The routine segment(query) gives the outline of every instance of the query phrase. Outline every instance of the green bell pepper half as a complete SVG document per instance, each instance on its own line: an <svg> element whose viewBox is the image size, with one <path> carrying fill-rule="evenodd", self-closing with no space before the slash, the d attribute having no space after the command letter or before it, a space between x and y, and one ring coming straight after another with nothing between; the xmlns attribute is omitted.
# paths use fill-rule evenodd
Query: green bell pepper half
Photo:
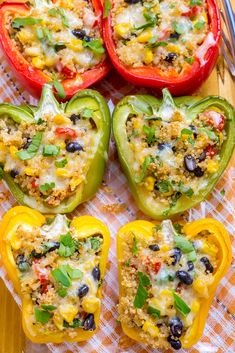
<svg viewBox="0 0 235 353"><path fill-rule="evenodd" d="M96 192L102 181L108 156L107 152L108 150L111 126L109 109L105 100L99 92L91 89L87 89L80 91L75 95L66 103L59 103L54 96L52 85L46 84L43 89L40 101L38 107L26 106L14 106L10 104L0 104L0 118L6 115L18 124L24 121L30 124L36 124L44 113L62 114L60 113L78 114L86 108L93 109L93 114L92 118L96 125L99 136L98 137L99 141L95 153L88 170L85 181L75 191L71 196L61 202L60 205L54 207L45 205L43 202L36 201L32 196L25 194L14 180L9 173L3 172L3 177L15 199L21 204L34 208L43 213L67 213L71 212L80 204L92 197Z"/></svg>
<svg viewBox="0 0 235 353"><path fill-rule="evenodd" d="M204 98L193 96L178 97L173 99L168 90L164 88L163 93L163 99L161 100L149 95L134 95L124 97L117 105L113 113L113 130L120 162L123 170L127 178L132 193L138 206L143 213L155 219L159 220L175 216L187 210L207 198L210 193L228 164L232 155L235 145L235 110L227 100L218 96L209 96ZM223 143L220 153L221 160L219 171L207 177L207 186L203 188L196 194L190 197L184 194L179 198L173 207L164 207L156 198L153 202L149 198L149 193L141 182L141 175L133 169L134 154L129 145L127 136L126 127L127 120L130 114L145 114L145 116L164 116L165 112L174 109L184 109L186 112L186 117L189 122L193 122L197 115L211 107L217 107L223 112L226 118L225 130L227 135L226 139Z"/></svg>

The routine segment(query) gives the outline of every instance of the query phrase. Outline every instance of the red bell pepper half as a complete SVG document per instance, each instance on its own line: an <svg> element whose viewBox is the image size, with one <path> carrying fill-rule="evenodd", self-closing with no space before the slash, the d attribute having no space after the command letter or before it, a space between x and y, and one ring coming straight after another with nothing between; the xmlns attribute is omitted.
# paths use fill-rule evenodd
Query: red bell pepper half
<svg viewBox="0 0 235 353"><path fill-rule="evenodd" d="M0 5L0 40L2 47L9 62L17 78L22 85L36 97L40 96L42 88L44 84L51 81L51 78L40 70L31 66L14 44L10 36L7 28L8 26L9 18L13 15L17 14L18 17L23 17L29 15L30 8L20 0L13 2L6 2ZM66 99L70 98L78 91L90 86L105 76L109 72L111 65L107 56L105 59L93 68L88 70L81 74L77 74L71 75L71 73L61 82L66 94ZM102 6L99 0L92 0L92 2L95 14L99 20L101 27L102 13ZM67 70L64 67L63 70Z"/></svg>
<svg viewBox="0 0 235 353"><path fill-rule="evenodd" d="M219 11L215 0L207 0L208 8L209 31L204 41L195 54L195 59L192 65L186 63L180 74L172 73L171 70L167 71L163 71L157 67L151 66L129 67L124 65L120 60L116 51L116 45L113 37L113 33L111 11L103 17L105 17L103 23L103 35L105 44L111 60L114 66L121 75L128 81L135 85L150 87L154 88L158 94L161 94L161 90L164 88L168 88L171 93L177 96L189 94L196 90L209 76L216 62L218 56L221 36L221 28Z"/></svg>

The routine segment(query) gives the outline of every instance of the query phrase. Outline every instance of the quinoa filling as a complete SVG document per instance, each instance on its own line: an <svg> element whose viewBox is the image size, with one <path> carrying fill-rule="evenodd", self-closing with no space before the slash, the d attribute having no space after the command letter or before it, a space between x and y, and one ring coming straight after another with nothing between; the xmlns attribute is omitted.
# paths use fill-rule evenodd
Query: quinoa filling
<svg viewBox="0 0 235 353"><path fill-rule="evenodd" d="M94 12L93 6L91 1L80 0L70 1L59 0L55 1L36 1L31 2L30 10L27 16L21 17L17 13L9 19L8 28L9 32L14 44L28 62L35 68L41 70L52 79L60 81L72 78L98 65L104 58L105 52L99 26L99 20Z"/></svg>
<svg viewBox="0 0 235 353"><path fill-rule="evenodd" d="M178 0L174 1L168 0L115 0L111 11L112 17L113 34L116 45L116 50L120 60L126 65L131 67L148 66L157 67L163 72L167 72L174 76L180 74L182 70L191 66L194 62L196 58L196 52L204 41L209 31L207 4L206 0Z"/></svg>
<svg viewBox="0 0 235 353"><path fill-rule="evenodd" d="M29 124L24 122L17 124L11 119L6 116L0 119L0 161L3 166L3 170L11 176L25 194L32 196L39 202L54 207L60 205L61 202L71 196L82 186L85 181L88 170L95 153L100 134L92 117L95 112L91 109L85 108L78 114L70 114L64 113L58 114L50 112L42 114L36 123Z"/></svg>
<svg viewBox="0 0 235 353"><path fill-rule="evenodd" d="M123 258L120 264L121 278L121 295L119 303L119 320L128 327L136 329L142 340L155 348L168 348L181 349L181 339L189 333L195 319L203 304L202 299L209 297L208 287L213 283L215 270L218 266L218 247L211 242L211 236L209 231L200 232L193 240L188 239L183 232L182 227L178 224L173 225L170 220L165 220L159 225L153 228L151 237L145 237L133 232L126 234L122 245L123 253Z"/></svg>
<svg viewBox="0 0 235 353"><path fill-rule="evenodd" d="M70 226L70 222L65 216L57 215L54 219L50 218L46 219L47 222L41 227L22 225L18 226L12 244L12 250L20 282L22 294L29 297L32 302L32 308L30 308L28 319L31 324L35 326L40 333L45 334L66 332L72 338L77 335L76 328L80 328L86 331L92 331L96 329L94 317L95 312L100 308L100 300L97 296L97 292L101 282L101 276L99 266L103 242L103 238L102 234L93 234L88 237L78 237L76 229Z"/></svg>
<svg viewBox="0 0 235 353"><path fill-rule="evenodd" d="M176 205L178 201L183 195L189 198L197 195L208 184L208 180L212 175L216 175L220 167L221 160L220 153L223 143L226 138L226 130L225 132L226 119L225 115L216 107L210 107L200 113L192 120L187 115L187 111L183 108L176 107L173 102L168 101L150 116L143 112L136 113L134 112L129 115L126 124L126 132L129 146L133 159L133 170L136 176L136 181L149 195L152 200L156 200L166 207L165 216Z"/></svg>

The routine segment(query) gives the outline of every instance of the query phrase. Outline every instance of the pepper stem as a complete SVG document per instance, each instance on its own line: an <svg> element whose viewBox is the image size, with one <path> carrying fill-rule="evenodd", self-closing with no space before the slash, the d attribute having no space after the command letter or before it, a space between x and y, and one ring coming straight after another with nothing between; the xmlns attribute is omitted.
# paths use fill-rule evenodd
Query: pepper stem
<svg viewBox="0 0 235 353"><path fill-rule="evenodd" d="M169 121L174 111L177 109L174 101L169 91L166 88L162 90L163 96L163 100L158 112L158 115L165 121Z"/></svg>
<svg viewBox="0 0 235 353"><path fill-rule="evenodd" d="M38 105L38 109L36 111L34 116L37 123L41 120L42 120L43 115L47 115L54 116L63 113L63 111L60 106L53 93L53 89L52 85L46 83L43 87L41 97Z"/></svg>

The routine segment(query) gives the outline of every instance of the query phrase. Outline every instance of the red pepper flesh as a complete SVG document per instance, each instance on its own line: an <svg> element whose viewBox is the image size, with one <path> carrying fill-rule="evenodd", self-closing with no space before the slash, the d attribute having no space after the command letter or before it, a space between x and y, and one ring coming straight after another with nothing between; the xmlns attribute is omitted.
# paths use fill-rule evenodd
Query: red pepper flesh
<svg viewBox="0 0 235 353"><path fill-rule="evenodd" d="M194 55L195 59L192 65L186 63L180 74L178 74L173 70L166 70L164 71L157 67L151 66L129 67L125 66L119 59L116 49L116 45L113 36L111 10L103 22L103 35L107 50L114 66L121 75L128 81L136 85L151 87L155 89L157 94L161 94L162 88L168 88L171 93L177 96L189 94L196 90L207 78L215 65L219 52L219 48L221 37L221 28L219 12L216 0L207 0L209 25L209 31L205 40Z"/></svg>
<svg viewBox="0 0 235 353"><path fill-rule="evenodd" d="M43 85L48 82L52 81L52 79L42 71L33 67L24 57L14 44L8 32L9 22L9 18L13 15L17 15L17 17L29 16L30 11L29 7L25 4L19 1L17 2L7 2L0 5L0 41L4 52L19 82L32 94L37 97L40 96ZM108 57L106 55L106 58L93 68L80 74L76 73L73 77L69 75L61 82L66 94L66 99L70 98L78 91L90 86L105 76L109 71L111 67ZM94 9L95 14L99 20L101 27L102 7L100 0L92 0L92 4ZM68 71L64 67L64 70Z"/></svg>
<svg viewBox="0 0 235 353"><path fill-rule="evenodd" d="M70 137L73 138L77 137L77 135L76 131L70 128L56 128L55 133L58 135L65 135Z"/></svg>

